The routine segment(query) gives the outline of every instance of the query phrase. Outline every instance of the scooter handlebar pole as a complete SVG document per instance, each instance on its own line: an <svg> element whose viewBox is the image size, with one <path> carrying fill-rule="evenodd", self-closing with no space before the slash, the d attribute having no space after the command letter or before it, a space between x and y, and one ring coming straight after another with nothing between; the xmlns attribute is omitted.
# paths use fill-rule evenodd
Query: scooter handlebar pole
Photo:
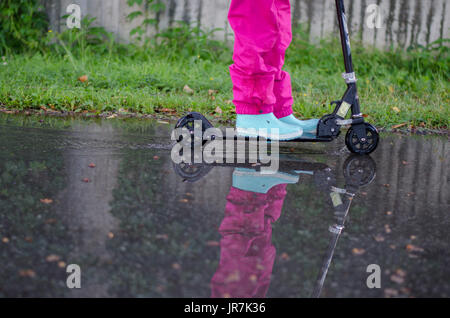
<svg viewBox="0 0 450 318"><path fill-rule="evenodd" d="M340 34L344 58L345 68L347 74L354 72L352 60L351 51L349 32L346 15L344 1L342 0L336 0L337 15L339 24Z"/></svg>

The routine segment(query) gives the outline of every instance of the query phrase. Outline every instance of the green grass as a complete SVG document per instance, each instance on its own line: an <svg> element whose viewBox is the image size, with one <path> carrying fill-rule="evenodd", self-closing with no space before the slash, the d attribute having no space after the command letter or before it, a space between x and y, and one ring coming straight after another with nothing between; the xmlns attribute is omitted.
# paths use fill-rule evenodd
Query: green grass
<svg viewBox="0 0 450 318"><path fill-rule="evenodd" d="M95 113L110 112L131 112L148 114L173 111L179 114L192 110L201 112L222 120L233 119L232 88L228 70L232 54L231 50L221 47L221 54L211 57L189 52L182 52L178 55L168 48L161 47L145 50L130 45L117 47L105 53L96 53L95 49L87 49L77 55L68 49L62 52L50 51L44 55L38 54L7 55L4 66L0 62L0 106L15 110L38 109ZM447 51L439 55L432 51L392 52L383 52L373 49L364 49L358 44L353 44L355 68L358 76L359 93L363 113L368 115L368 120L379 127L388 129L395 125L406 123L420 127L435 129L447 129L449 125L449 62ZM327 40L316 47L297 37L288 52L285 69L291 73L295 100L294 110L297 116L303 118L319 117L331 111L330 101L340 99L345 90L345 84L340 76L343 70L342 55L339 42ZM182 90L186 84L193 89L194 93L187 93ZM88 82L82 83L77 79L83 75L88 75ZM223 113L216 111L219 106ZM203 52L209 51L203 47Z"/></svg>

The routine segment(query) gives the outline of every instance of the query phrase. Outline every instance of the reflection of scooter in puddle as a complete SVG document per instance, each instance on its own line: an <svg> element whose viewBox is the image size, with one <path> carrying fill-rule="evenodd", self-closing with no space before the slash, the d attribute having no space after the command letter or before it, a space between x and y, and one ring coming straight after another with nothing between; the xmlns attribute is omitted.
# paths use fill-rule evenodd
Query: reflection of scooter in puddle
<svg viewBox="0 0 450 318"><path fill-rule="evenodd" d="M220 244L221 248L220 263L211 281L212 297L223 297L242 298L265 297L269 287L276 251L272 243L272 225L280 217L288 184L294 184L298 182L301 175L313 175L316 186L322 191L330 195L331 201L335 211L335 224L329 228L332 236L325 260L320 272L312 297L319 297L339 238L348 214L352 200L360 187L370 184L375 178L375 163L369 156L350 156L344 163L343 171L346 184L344 189L336 188L336 172L325 164L290 158L280 158L280 170L273 174L261 174L259 165L251 164L230 165L224 164L182 164L174 165L176 172L187 182L195 182L201 179L215 166L234 166L233 183L228 195L224 218L220 226L219 231L222 237Z"/></svg>

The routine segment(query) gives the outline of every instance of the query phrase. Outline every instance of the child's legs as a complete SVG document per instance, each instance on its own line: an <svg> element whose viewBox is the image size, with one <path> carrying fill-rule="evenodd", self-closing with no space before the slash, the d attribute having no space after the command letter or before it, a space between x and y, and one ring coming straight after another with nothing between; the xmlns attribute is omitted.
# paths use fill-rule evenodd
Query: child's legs
<svg viewBox="0 0 450 318"><path fill-rule="evenodd" d="M233 83L234 102L237 114L264 114L273 112L273 108L276 102L276 98L274 94L274 89L275 77L279 69L277 64L271 63L272 53L279 40L279 26L277 10L275 4L276 0L232 0L228 18L231 26L235 33L235 42L233 59L234 63L230 68L230 72Z"/></svg>
<svg viewBox="0 0 450 318"><path fill-rule="evenodd" d="M274 57L278 71L276 74L274 85L274 94L276 98L276 103L274 107L274 113L277 118L287 117L293 113L292 107L293 103L291 81L290 74L282 70L285 58L285 53L292 40L291 8L289 0L275 0L275 4L277 9L277 18L280 30L279 33L279 40L275 48Z"/></svg>

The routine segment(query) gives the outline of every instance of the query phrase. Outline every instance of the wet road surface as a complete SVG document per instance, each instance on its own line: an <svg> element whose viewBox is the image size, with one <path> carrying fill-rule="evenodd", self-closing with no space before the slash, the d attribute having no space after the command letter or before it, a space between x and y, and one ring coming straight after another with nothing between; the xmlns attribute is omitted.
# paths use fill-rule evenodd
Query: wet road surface
<svg viewBox="0 0 450 318"><path fill-rule="evenodd" d="M342 140L327 144L284 145L279 174L271 178L261 177L256 166L198 166L174 165L170 156L171 142L169 138L172 124L134 120L82 120L0 115L0 256L2 260L0 271L0 296L75 297L293 297L450 297L450 226L448 158L449 143L446 137L384 135L378 150L368 160L352 157L345 149ZM81 289L68 289L66 266L77 263L81 269ZM369 288L367 267L372 264L380 266L380 288Z"/></svg>

